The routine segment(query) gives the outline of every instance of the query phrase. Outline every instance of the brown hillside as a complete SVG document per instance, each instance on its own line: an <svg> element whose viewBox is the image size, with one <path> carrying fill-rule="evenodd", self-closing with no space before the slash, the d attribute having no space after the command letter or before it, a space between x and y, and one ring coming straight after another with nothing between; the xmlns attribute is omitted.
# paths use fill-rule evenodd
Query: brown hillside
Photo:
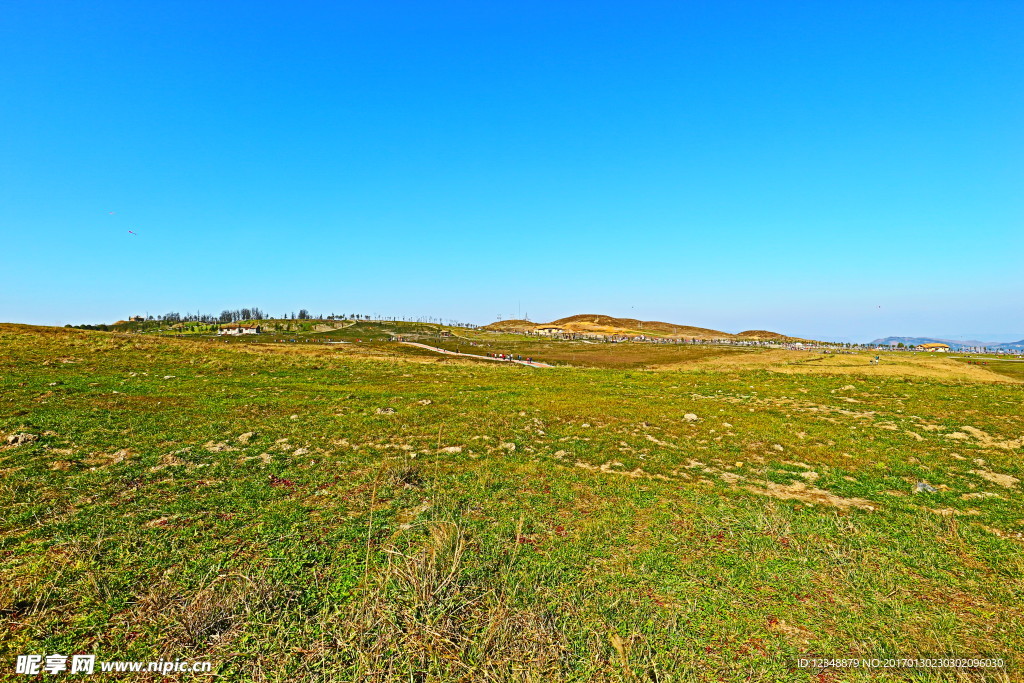
<svg viewBox="0 0 1024 683"><path fill-rule="evenodd" d="M599 314L579 314L566 317L544 324L523 320L508 320L495 322L483 327L484 330L499 332L529 332L545 327L560 327L569 332L604 335L638 335L709 340L720 339L783 340L792 338L777 333L761 330L751 330L736 335L713 329L681 325L658 321L643 321L631 318L620 318Z"/></svg>
<svg viewBox="0 0 1024 683"><path fill-rule="evenodd" d="M566 317L552 322L551 325L558 325L575 332L589 332L609 334L653 334L659 336L708 339L725 339L734 338L731 334L713 329L679 325L658 321L645 321L629 318L620 318L597 314L583 314Z"/></svg>
<svg viewBox="0 0 1024 683"><path fill-rule="evenodd" d="M783 340L792 339L792 337L765 330L747 330L737 334L736 337L740 338L762 340Z"/></svg>
<svg viewBox="0 0 1024 683"><path fill-rule="evenodd" d="M522 320L515 319L511 320L498 321L485 326L482 329L490 331L513 332L522 332L531 331L537 327L537 325L527 320Z"/></svg>

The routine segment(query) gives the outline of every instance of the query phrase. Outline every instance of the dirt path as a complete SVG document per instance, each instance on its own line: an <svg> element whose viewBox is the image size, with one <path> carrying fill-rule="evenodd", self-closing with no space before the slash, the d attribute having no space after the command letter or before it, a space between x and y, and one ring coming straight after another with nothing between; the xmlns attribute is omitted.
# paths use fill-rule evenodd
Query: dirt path
<svg viewBox="0 0 1024 683"><path fill-rule="evenodd" d="M555 366L534 361L530 361L509 359L508 360L487 356L449 351L445 349L414 342L400 342L400 343L425 349L435 352L448 355L468 357L478 359L500 362L510 362L533 367L550 368Z"/></svg>

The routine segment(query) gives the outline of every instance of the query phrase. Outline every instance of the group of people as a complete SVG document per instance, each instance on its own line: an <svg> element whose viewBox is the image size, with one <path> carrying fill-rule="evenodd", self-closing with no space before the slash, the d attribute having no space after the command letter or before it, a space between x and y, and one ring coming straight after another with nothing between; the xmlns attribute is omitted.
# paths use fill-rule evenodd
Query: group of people
<svg viewBox="0 0 1024 683"><path fill-rule="evenodd" d="M494 358L505 361L522 361L525 359L520 355L516 355L500 353L488 353L488 356ZM532 362L532 357L527 357L524 362Z"/></svg>
<svg viewBox="0 0 1024 683"><path fill-rule="evenodd" d="M331 339L327 338L308 338L302 339L293 338L289 339L278 339L272 340L276 342L307 343L331 343ZM361 342L361 339L357 339L356 342Z"/></svg>

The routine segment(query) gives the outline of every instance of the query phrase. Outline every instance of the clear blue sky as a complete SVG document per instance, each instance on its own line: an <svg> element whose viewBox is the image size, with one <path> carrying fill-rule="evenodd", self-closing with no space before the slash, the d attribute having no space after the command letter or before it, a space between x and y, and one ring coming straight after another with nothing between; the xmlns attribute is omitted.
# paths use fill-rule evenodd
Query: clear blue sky
<svg viewBox="0 0 1024 683"><path fill-rule="evenodd" d="M536 321L589 311L735 330L759 327L813 337L858 340L887 335L1024 335L1024 3L1009 0L862 2L479 2L34 2L0 2L0 320L52 324L112 321L133 314L257 305L274 314L300 309L452 318L483 323L525 311Z"/></svg>

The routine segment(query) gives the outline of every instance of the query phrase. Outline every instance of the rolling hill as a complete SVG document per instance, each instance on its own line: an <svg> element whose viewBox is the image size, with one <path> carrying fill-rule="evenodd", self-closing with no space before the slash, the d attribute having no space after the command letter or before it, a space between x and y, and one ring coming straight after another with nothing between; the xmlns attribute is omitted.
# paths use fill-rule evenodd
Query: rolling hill
<svg viewBox="0 0 1024 683"><path fill-rule="evenodd" d="M491 331L527 333L550 328L559 328L570 333L598 335L664 337L707 340L724 339L768 340L777 341L796 339L778 333L762 330L750 330L735 334L708 328L675 324L659 321L644 321L632 318L621 318L600 314L580 314L562 318L546 323L535 323L525 320L509 320L492 323L482 328Z"/></svg>

